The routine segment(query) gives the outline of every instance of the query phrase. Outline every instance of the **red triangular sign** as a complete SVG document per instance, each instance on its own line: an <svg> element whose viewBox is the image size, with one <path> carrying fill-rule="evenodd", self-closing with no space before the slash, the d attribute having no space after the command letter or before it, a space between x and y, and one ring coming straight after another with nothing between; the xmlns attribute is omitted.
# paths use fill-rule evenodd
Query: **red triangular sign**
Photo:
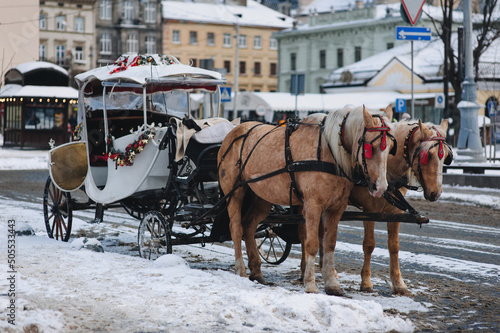
<svg viewBox="0 0 500 333"><path fill-rule="evenodd" d="M425 0L401 0L402 4L409 19L413 26L416 22L422 10L424 3L425 5Z"/></svg>

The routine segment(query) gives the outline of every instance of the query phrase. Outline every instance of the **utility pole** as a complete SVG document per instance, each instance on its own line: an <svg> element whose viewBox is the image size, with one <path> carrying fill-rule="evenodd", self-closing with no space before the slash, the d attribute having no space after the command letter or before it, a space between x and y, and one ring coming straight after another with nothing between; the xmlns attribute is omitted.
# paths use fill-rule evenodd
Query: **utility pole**
<svg viewBox="0 0 500 333"><path fill-rule="evenodd" d="M239 77L239 41L240 37L239 26L239 19L241 16L241 14L234 14L236 18L235 27L236 33L235 40L236 38L235 47L235 59L234 82L234 88L233 111L233 119L237 119L237 96L239 88L239 81L238 83Z"/></svg>
<svg viewBox="0 0 500 333"><path fill-rule="evenodd" d="M477 97L476 85L473 73L472 33L471 6L471 0L464 0L464 40L465 50L464 54L465 60L465 77L463 83L462 98L461 102L457 105L460 111L460 128L457 145L458 151L458 155L467 156L467 162L485 162L486 160L483 155L483 149L479 135L478 116L479 105L476 103Z"/></svg>

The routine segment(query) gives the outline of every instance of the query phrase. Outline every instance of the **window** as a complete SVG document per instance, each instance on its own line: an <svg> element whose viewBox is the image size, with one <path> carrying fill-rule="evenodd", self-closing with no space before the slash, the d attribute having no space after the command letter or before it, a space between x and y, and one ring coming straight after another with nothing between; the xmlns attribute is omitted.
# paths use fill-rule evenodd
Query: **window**
<svg viewBox="0 0 500 333"><path fill-rule="evenodd" d="M355 62L357 62L361 60L361 47L357 46L356 48L355 46Z"/></svg>
<svg viewBox="0 0 500 333"><path fill-rule="evenodd" d="M272 76L276 76L277 74L277 64L275 63L270 63L270 75Z"/></svg>
<svg viewBox="0 0 500 333"><path fill-rule="evenodd" d="M224 62L224 67L226 71L227 74L231 73L231 61L227 60L225 61Z"/></svg>
<svg viewBox="0 0 500 333"><path fill-rule="evenodd" d="M134 6L133 1L124 1L123 4L123 19L127 21L130 21L134 19Z"/></svg>
<svg viewBox="0 0 500 333"><path fill-rule="evenodd" d="M261 49L262 47L262 41L261 36L255 36L254 39L254 48L257 49Z"/></svg>
<svg viewBox="0 0 500 333"><path fill-rule="evenodd" d="M190 31L190 44L193 45L197 45L198 42L197 37L197 32L195 31Z"/></svg>
<svg viewBox="0 0 500 333"><path fill-rule="evenodd" d="M56 30L62 31L65 30L66 26L66 23L65 16L61 15L56 17Z"/></svg>
<svg viewBox="0 0 500 333"><path fill-rule="evenodd" d="M42 30L48 29L47 28L47 15L45 14L40 14L39 19L39 29Z"/></svg>
<svg viewBox="0 0 500 333"><path fill-rule="evenodd" d="M100 19L105 20L111 20L111 12L112 14L111 7L111 0L100 0L99 8L100 10Z"/></svg>
<svg viewBox="0 0 500 333"><path fill-rule="evenodd" d="M295 71L296 69L296 53L291 53L290 56L290 70Z"/></svg>
<svg viewBox="0 0 500 333"><path fill-rule="evenodd" d="M227 33L224 34L224 39L223 46L226 47L231 47L231 34Z"/></svg>
<svg viewBox="0 0 500 333"><path fill-rule="evenodd" d="M151 35L150 36L146 36L145 45L146 49L146 53L152 54L156 53L156 37Z"/></svg>
<svg viewBox="0 0 500 333"><path fill-rule="evenodd" d="M193 67L197 67L197 59L193 58L192 60L191 58L191 62Z"/></svg>
<svg viewBox="0 0 500 333"><path fill-rule="evenodd" d="M42 61L46 60L46 45L42 43L40 43L39 48L39 60Z"/></svg>
<svg viewBox="0 0 500 333"><path fill-rule="evenodd" d="M84 30L84 18L82 17L75 17L75 31L78 32L83 32Z"/></svg>
<svg viewBox="0 0 500 333"><path fill-rule="evenodd" d="M145 22L148 23L155 23L156 21L156 10L155 3L151 2L147 2L144 6L144 10Z"/></svg>
<svg viewBox="0 0 500 333"><path fill-rule="evenodd" d="M110 33L102 33L100 37L100 53L103 54L111 54L112 50L112 46L111 35Z"/></svg>
<svg viewBox="0 0 500 333"><path fill-rule="evenodd" d="M392 43L388 43L386 44L387 48L387 49L391 49L394 48L394 43L390 42Z"/></svg>
<svg viewBox="0 0 500 333"><path fill-rule="evenodd" d="M207 32L207 45L212 46L216 45L215 44L214 37L214 33L209 32L208 34Z"/></svg>
<svg viewBox="0 0 500 333"><path fill-rule="evenodd" d="M343 50L344 49L341 48L337 49L337 67L342 67L344 66L343 55Z"/></svg>
<svg viewBox="0 0 500 333"><path fill-rule="evenodd" d="M261 75L261 63L259 62L255 62L254 65L254 75Z"/></svg>
<svg viewBox="0 0 500 333"><path fill-rule="evenodd" d="M326 68L326 50L320 50L320 54L319 55L320 59L319 60L320 64L320 68L322 69Z"/></svg>
<svg viewBox="0 0 500 333"><path fill-rule="evenodd" d="M277 40L275 38L271 38L270 41L270 49L273 50L277 50L278 46L277 48Z"/></svg>
<svg viewBox="0 0 500 333"><path fill-rule="evenodd" d="M245 35L241 35L240 33L239 38L239 47L242 48L246 48L247 46L247 36Z"/></svg>
<svg viewBox="0 0 500 333"><path fill-rule="evenodd" d="M137 53L139 51L138 42L137 33L128 33L127 44L127 52L133 53Z"/></svg>
<svg viewBox="0 0 500 333"><path fill-rule="evenodd" d="M83 62L84 58L84 54L83 47L81 46L77 46L75 47L74 56L74 60L77 62Z"/></svg>
<svg viewBox="0 0 500 333"><path fill-rule="evenodd" d="M61 66L65 64L65 45L59 44L60 45L56 45L56 64Z"/></svg>
<svg viewBox="0 0 500 333"><path fill-rule="evenodd" d="M244 61L240 61L239 68L239 73L242 74L246 74L246 62Z"/></svg>
<svg viewBox="0 0 500 333"><path fill-rule="evenodd" d="M173 30L172 35L172 43L175 44L180 44L180 30Z"/></svg>
<svg viewBox="0 0 500 333"><path fill-rule="evenodd" d="M33 103L30 106L26 107L26 111L25 129L52 129L56 127L62 128L63 126L64 109L60 108L42 107L33 107Z"/></svg>

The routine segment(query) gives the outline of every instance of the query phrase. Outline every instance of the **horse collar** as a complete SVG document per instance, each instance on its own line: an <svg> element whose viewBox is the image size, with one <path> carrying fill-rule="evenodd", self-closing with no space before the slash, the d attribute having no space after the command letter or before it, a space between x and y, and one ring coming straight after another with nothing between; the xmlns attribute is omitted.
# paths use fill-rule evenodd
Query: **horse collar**
<svg viewBox="0 0 500 333"><path fill-rule="evenodd" d="M412 138L416 131L418 130L419 126L416 126L411 129L410 130L406 138L405 139L403 150L404 157L406 161L410 168L412 165L412 161L410 160L409 145Z"/></svg>

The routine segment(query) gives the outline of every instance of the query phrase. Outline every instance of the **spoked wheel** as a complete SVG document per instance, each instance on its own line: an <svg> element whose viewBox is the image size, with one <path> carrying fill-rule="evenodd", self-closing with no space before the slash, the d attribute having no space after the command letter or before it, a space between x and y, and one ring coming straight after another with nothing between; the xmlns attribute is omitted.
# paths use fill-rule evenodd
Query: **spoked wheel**
<svg viewBox="0 0 500 333"><path fill-rule="evenodd" d="M43 207L45 223L48 236L52 238L66 242L69 240L71 234L72 222L72 205L70 193L61 190L55 186L50 177L48 177L44 190L43 201Z"/></svg>
<svg viewBox="0 0 500 333"><path fill-rule="evenodd" d="M260 257L265 261L270 264L277 265L285 261L289 254L290 253L292 244L286 241L281 238L273 231L271 227L263 225L264 226L260 226L257 232L261 231L265 231L265 236L261 238L256 239L257 247Z"/></svg>
<svg viewBox="0 0 500 333"><path fill-rule="evenodd" d="M154 260L163 255L172 253L171 234L170 226L166 222L162 213L158 211L153 210L146 213L140 222L138 234L138 243L140 256L147 259Z"/></svg>

